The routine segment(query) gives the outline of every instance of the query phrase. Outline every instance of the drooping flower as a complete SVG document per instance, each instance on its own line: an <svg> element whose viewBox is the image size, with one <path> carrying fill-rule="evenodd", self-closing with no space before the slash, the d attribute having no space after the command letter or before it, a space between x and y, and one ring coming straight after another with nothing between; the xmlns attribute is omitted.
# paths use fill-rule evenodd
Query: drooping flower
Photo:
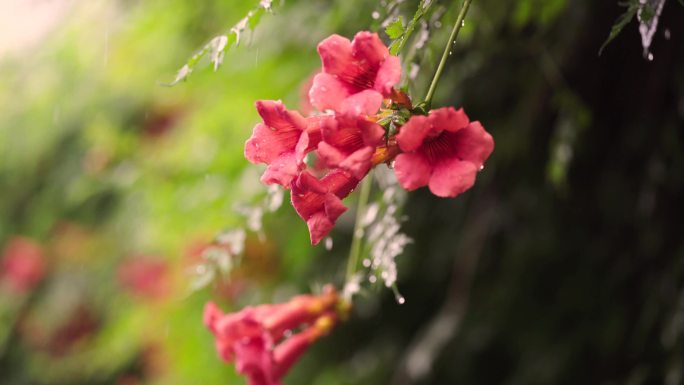
<svg viewBox="0 0 684 385"><path fill-rule="evenodd" d="M311 104L321 111L331 109L340 112L346 111L361 106L368 116L374 113L380 108L383 97L389 97L392 93L393 86L399 82L401 77L401 66L399 58L391 55L376 33L363 31L356 34L353 41L338 35L332 35L321 42L318 46L318 50L322 63L322 72L315 76L309 95Z"/></svg>
<svg viewBox="0 0 684 385"><path fill-rule="evenodd" d="M362 179L368 172L371 167L371 159L377 147L383 144L385 132L381 126L367 119L361 115L339 115L327 120L321 129L322 140L318 145L317 153L320 159L330 168L340 168L346 170L358 180Z"/></svg>
<svg viewBox="0 0 684 385"><path fill-rule="evenodd" d="M283 304L272 305L268 304L245 308L237 313L225 314L213 303L207 303L204 314L204 323L216 337L216 347L221 358L227 362L235 362L236 370L248 377L249 385L276 385L311 343L321 336L327 334L336 321L336 308L338 301L337 292L329 285L322 295L300 295ZM287 335L301 326L302 331L291 336Z"/></svg>
<svg viewBox="0 0 684 385"><path fill-rule="evenodd" d="M7 243L4 248L2 255L2 260L0 266L0 284L16 292L24 293L29 291L42 280L46 269L43 251L39 244L29 238L19 237L12 237Z"/></svg>
<svg viewBox="0 0 684 385"><path fill-rule="evenodd" d="M342 202L342 199L349 195L358 184L359 180L343 169L338 168L331 171L319 180L304 170L292 184L291 199L293 206L300 217L306 221L310 234L311 244L317 244L332 230L336 221L347 209Z"/></svg>
<svg viewBox="0 0 684 385"><path fill-rule="evenodd" d="M430 111L428 116L414 116L402 127L396 138L399 146L404 153L397 155L395 162L395 173L402 187L408 190L412 190L428 185L431 192L440 197L455 197L472 187L477 173L493 150L494 142L490 134L486 132L479 122L470 122L467 116L462 109L456 110L451 106Z"/></svg>
<svg viewBox="0 0 684 385"><path fill-rule="evenodd" d="M258 112L264 122L255 125L252 136L245 143L245 158L254 163L264 163L268 165L260 180L266 184L278 184L284 187L289 188L291 182L305 166L303 161L306 154L314 148L320 140L320 127L322 120L327 117L313 117L306 119L297 112L286 109L281 101L257 101L255 104Z"/></svg>

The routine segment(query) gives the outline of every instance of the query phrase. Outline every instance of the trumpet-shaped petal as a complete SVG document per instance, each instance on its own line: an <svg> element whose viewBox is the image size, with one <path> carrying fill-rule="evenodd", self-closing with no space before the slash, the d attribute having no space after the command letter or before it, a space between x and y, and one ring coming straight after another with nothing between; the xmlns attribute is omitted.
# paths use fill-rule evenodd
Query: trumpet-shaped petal
<svg viewBox="0 0 684 385"><path fill-rule="evenodd" d="M287 110L281 101L256 101L256 108L263 121L255 126L252 135L245 144L245 158L254 163L267 163L267 168L262 176L261 181L266 184L278 184L287 188L293 180L304 167L303 161L306 153L316 147L320 138L320 123L321 118L317 117L306 119L296 112Z"/></svg>
<svg viewBox="0 0 684 385"><path fill-rule="evenodd" d="M450 107L430 111L429 116L414 116L403 126L397 137L397 143L404 153L397 155L395 163L395 172L401 185L409 191L427 185L434 194L441 197L454 197L469 189L474 183L476 175L493 150L494 142L490 134L486 132L479 122L470 122L463 110L456 110Z"/></svg>
<svg viewBox="0 0 684 385"><path fill-rule="evenodd" d="M322 111L329 109L341 112L347 108L344 103L347 98L364 91L375 100L390 96L394 85L400 81L401 75L401 65L398 57L390 55L387 48L375 33L363 31L356 34L352 42L338 35L332 35L318 45L318 50L322 63L322 72L316 76L309 94L312 105ZM369 114L376 113L376 109Z"/></svg>
<svg viewBox="0 0 684 385"><path fill-rule="evenodd" d="M322 295L303 295L295 297L286 303L274 305L269 304L246 308L236 313L225 314L214 304L210 302L206 305L204 313L204 323L216 337L216 347L221 358L227 362L235 362L236 370L247 377L249 385L277 385L281 383L281 379L311 343L330 329L334 323L330 314L334 309L338 300L336 291L329 286ZM303 331L291 337L285 338L286 332L304 326Z"/></svg>
<svg viewBox="0 0 684 385"><path fill-rule="evenodd" d="M383 144L385 132L381 126L360 116L344 115L339 115L327 121L321 128L322 140L318 146L317 152L319 156L328 167L344 169L357 179L362 179L368 172L372 165L371 158L377 147Z"/></svg>
<svg viewBox="0 0 684 385"><path fill-rule="evenodd" d="M337 219L347 210L342 201L358 185L359 180L344 170L338 168L331 171L320 180L315 178L307 172L302 172L299 178L293 182L291 196L292 204L299 216L306 222L309 229L312 244L318 244L333 228Z"/></svg>

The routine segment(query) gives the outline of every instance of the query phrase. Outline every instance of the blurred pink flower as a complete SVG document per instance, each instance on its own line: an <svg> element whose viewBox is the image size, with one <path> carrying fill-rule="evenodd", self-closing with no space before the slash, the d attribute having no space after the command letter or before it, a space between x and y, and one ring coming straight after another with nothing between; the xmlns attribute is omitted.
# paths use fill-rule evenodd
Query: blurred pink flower
<svg viewBox="0 0 684 385"><path fill-rule="evenodd" d="M331 329L335 322L336 317L334 311L338 301L337 294L332 287L328 287L322 295L300 295L283 304L272 305L268 304L245 308L237 313L225 314L212 302L206 305L204 313L204 323L216 337L216 347L220 357L227 362L235 362L236 370L247 377L249 385L276 385L311 343ZM303 331L288 337L285 335L300 327L304 327Z"/></svg>
<svg viewBox="0 0 684 385"><path fill-rule="evenodd" d="M486 132L479 122L470 122L467 116L462 109L456 110L451 106L430 111L428 116L414 116L402 127L396 138L399 146L404 153L397 155L395 162L395 173L401 185L409 191L428 185L431 192L440 197L455 197L472 187L477 173L493 150L494 142L490 134Z"/></svg>
<svg viewBox="0 0 684 385"><path fill-rule="evenodd" d="M286 109L282 102L262 100L255 103L257 110L263 121L255 126L252 135L245 144L245 158L254 163L264 163L268 165L260 180L266 184L279 184L288 189L291 182L305 166L303 161L306 154L317 145L320 140L320 123L326 117L314 117L306 119L297 112Z"/></svg>
<svg viewBox="0 0 684 385"><path fill-rule="evenodd" d="M169 266L167 262L157 257L141 256L136 256L125 261L119 265L117 276L120 284L126 289L137 296L147 299L158 300L166 298L171 293L171 287Z"/></svg>
<svg viewBox="0 0 684 385"><path fill-rule="evenodd" d="M376 34L365 31L357 33L351 42L346 38L335 34L322 41L318 46L318 50L322 63L322 72L315 76L309 95L311 104L321 111L331 109L340 112L349 111L358 108L367 115L372 115L379 109L384 97L389 97L392 93L393 86L399 82L401 77L401 65L398 57L390 55L388 49ZM352 102L346 101L349 97L360 99Z"/></svg>
<svg viewBox="0 0 684 385"><path fill-rule="evenodd" d="M40 282L44 276L46 269L43 251L40 245L36 242L28 238L15 236L9 239L4 248L2 255L2 261L0 267L0 283L7 286L10 290L21 293L28 292Z"/></svg>
<svg viewBox="0 0 684 385"><path fill-rule="evenodd" d="M371 158L377 147L383 144L385 132L381 126L361 116L339 115L327 120L321 129L322 140L318 145L317 153L322 161L330 168L340 168L347 171L359 180L366 175L371 167Z"/></svg>
<svg viewBox="0 0 684 385"><path fill-rule="evenodd" d="M291 201L298 215L306 221L310 234L311 244L317 244L332 230L336 221L347 209L342 202L342 199L349 195L360 181L342 169L334 169L319 180L307 172L302 172L298 178L292 183Z"/></svg>

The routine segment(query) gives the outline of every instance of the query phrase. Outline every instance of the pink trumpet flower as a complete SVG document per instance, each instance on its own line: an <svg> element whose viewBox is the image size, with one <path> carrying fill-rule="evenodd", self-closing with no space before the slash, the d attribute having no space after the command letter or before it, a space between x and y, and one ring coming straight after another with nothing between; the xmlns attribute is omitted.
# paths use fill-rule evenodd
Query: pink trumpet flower
<svg viewBox="0 0 684 385"><path fill-rule="evenodd" d="M214 304L210 302L206 305L204 313L204 323L216 337L216 347L221 358L227 362L235 362L236 370L247 377L249 385L280 385L282 378L312 343L330 331L337 321L336 309L338 302L337 294L332 286L327 286L322 295L304 295L296 296L287 303L274 305L268 304L245 308L237 313L225 314ZM300 332L287 336L299 328L303 328Z"/></svg>
<svg viewBox="0 0 684 385"><path fill-rule="evenodd" d="M322 63L322 72L315 76L309 95L311 104L321 111L330 109L340 112L348 112L356 107L361 109L367 115L374 114L380 108L383 98L389 97L392 93L393 86L399 82L401 77L401 66L399 58L391 55L376 33L363 31L356 34L353 41L338 35L332 35L321 42L318 46L318 50ZM351 97L354 101L345 101Z"/></svg>
<svg viewBox="0 0 684 385"><path fill-rule="evenodd" d="M302 172L292 185L291 198L292 204L299 216L306 221L310 234L311 244L317 244L332 230L336 221L347 209L342 202L342 199L349 195L358 184L359 180L344 170L338 168L331 171L320 180L316 178L307 172Z"/></svg>
<svg viewBox="0 0 684 385"><path fill-rule="evenodd" d="M371 167L371 158L377 147L383 144L385 132L381 126L361 116L338 115L334 118L328 119L321 129L322 139L318 146L317 153L321 160L330 168L340 168L346 170L356 179L360 180L366 175Z"/></svg>
<svg viewBox="0 0 684 385"><path fill-rule="evenodd" d="M430 111L428 116L414 116L402 127L396 138L399 146L403 153L397 156L395 162L395 172L399 182L406 190L413 190L428 185L431 192L439 197L454 197L464 192L473 186L477 172L481 169L494 148L494 142L492 137L479 122L470 122L463 109L456 110L451 106Z"/></svg>
<svg viewBox="0 0 684 385"><path fill-rule="evenodd" d="M255 103L257 110L263 121L255 126L252 135L245 144L245 158L253 163L264 163L268 165L260 180L266 184L278 184L284 187L289 188L291 182L305 166L303 157L316 146L320 140L320 123L327 117L313 117L306 119L297 112L286 109L282 102L262 100Z"/></svg>

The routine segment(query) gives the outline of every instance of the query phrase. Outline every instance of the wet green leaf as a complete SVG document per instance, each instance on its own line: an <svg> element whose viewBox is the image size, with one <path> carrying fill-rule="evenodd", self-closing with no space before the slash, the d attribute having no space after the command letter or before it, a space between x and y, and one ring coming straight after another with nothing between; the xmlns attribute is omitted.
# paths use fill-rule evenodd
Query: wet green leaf
<svg viewBox="0 0 684 385"><path fill-rule="evenodd" d="M631 1L619 4L622 6L627 7L627 10L621 15L618 18L611 28L611 30L607 39L602 45L599 50L599 55L601 55L606 46L616 38L620 33L625 26L633 19L636 14L638 10L640 5L638 0L629 0Z"/></svg>
<svg viewBox="0 0 684 385"><path fill-rule="evenodd" d="M392 39L396 39L398 38L404 33L403 18L402 16L399 16L399 18L393 22L388 25L385 30L385 33Z"/></svg>

